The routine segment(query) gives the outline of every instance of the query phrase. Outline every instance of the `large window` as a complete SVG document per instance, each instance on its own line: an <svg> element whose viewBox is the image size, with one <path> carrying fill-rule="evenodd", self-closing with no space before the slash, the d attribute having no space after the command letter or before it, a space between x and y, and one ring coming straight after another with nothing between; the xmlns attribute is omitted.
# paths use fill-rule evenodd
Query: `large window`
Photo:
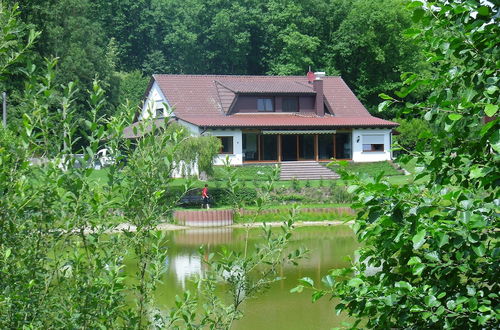
<svg viewBox="0 0 500 330"><path fill-rule="evenodd" d="M299 135L299 158L302 159L314 159L315 157L315 148L314 135L310 134L305 134L303 135Z"/></svg>
<svg viewBox="0 0 500 330"><path fill-rule="evenodd" d="M220 152L222 154L233 154L233 137L231 136L220 136L218 137L221 141L222 146Z"/></svg>
<svg viewBox="0 0 500 330"><path fill-rule="evenodd" d="M333 152L333 139L334 139L332 134L319 134L318 137L318 145L319 159L324 160L326 160L334 157Z"/></svg>
<svg viewBox="0 0 500 330"><path fill-rule="evenodd" d="M274 111L273 103L273 99L271 98L261 98L257 99L257 107L258 111L261 111L270 112Z"/></svg>
<svg viewBox="0 0 500 330"><path fill-rule="evenodd" d="M384 135L363 135L362 146L363 153L364 152L384 152Z"/></svg>
<svg viewBox="0 0 500 330"><path fill-rule="evenodd" d="M243 133L243 146L242 144L243 149L243 153L244 161L253 161L258 160L258 135L255 133Z"/></svg>
<svg viewBox="0 0 500 330"><path fill-rule="evenodd" d="M285 112L298 112L299 108L298 105L298 97L285 97L287 98L283 98L282 105L282 111Z"/></svg>

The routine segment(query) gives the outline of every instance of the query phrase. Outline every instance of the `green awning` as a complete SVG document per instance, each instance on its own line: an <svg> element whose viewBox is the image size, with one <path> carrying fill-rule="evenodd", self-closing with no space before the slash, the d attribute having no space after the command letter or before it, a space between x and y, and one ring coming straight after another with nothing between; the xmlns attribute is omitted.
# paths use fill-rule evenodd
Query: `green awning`
<svg viewBox="0 0 500 330"><path fill-rule="evenodd" d="M290 134L336 134L336 130L265 130L267 131L262 131L262 134L268 135L269 134L279 134L283 135Z"/></svg>

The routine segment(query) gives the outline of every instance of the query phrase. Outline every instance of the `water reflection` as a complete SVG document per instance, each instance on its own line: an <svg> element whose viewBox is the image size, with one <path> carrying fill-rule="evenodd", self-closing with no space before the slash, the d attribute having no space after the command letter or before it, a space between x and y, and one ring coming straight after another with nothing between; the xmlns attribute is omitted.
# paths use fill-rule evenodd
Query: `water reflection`
<svg viewBox="0 0 500 330"><path fill-rule="evenodd" d="M299 266L285 265L280 271L280 275L286 279L276 283L263 295L247 301L243 306L244 318L235 324L236 329L328 329L339 325L343 318L336 315L333 309L334 303L327 298L312 305L310 293L290 294L289 290L297 285L297 280L305 276L310 277L318 283L328 270L347 266L357 246L352 230L346 226L333 226L331 227L302 227L295 230L290 243L290 251L303 246L310 251L307 259L301 261ZM168 233L168 247L167 272L163 279L163 284L158 288L156 296L159 308L163 310L174 304L175 294L180 294L187 289L195 289L189 279L195 276L203 276L207 266L202 259L208 257L208 253L219 251L223 247L237 251L243 251L247 235L244 229L220 228L202 228ZM248 247L252 249L263 242L262 231L258 228L250 230L248 237ZM198 254L200 245L205 245L205 255Z"/></svg>
<svg viewBox="0 0 500 330"><path fill-rule="evenodd" d="M186 255L179 255L174 257L172 265L172 269L173 273L175 273L177 281L181 286L184 291L186 287L186 279L194 275L202 276L202 264L200 256Z"/></svg>
<svg viewBox="0 0 500 330"><path fill-rule="evenodd" d="M202 245L212 245L229 244L233 243L234 238L233 234L234 228L199 228L197 229L190 229L182 231L178 231L174 233L173 239L173 243L178 246L194 246L198 247Z"/></svg>

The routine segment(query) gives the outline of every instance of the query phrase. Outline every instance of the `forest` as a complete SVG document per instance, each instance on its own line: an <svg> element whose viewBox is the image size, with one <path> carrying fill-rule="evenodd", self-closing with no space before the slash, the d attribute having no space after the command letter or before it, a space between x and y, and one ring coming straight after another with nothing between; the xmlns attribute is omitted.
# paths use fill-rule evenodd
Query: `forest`
<svg viewBox="0 0 500 330"><path fill-rule="evenodd" d="M84 105L84 92L90 89L95 77L101 81L107 97L107 115L112 114L127 99L135 106L140 103L151 73L188 74L305 75L309 68L315 71L324 71L329 75L340 75L371 112L376 112L380 100L379 93L396 91L401 85L400 75L404 72L422 70L426 67L417 43L404 37L402 32L413 26L412 13L405 8L405 0L367 1L355 0L209 0L27 0L20 3L20 18L25 24L23 34L32 29L42 32L33 49L36 69L44 69L44 58L59 58L55 70L56 84L65 84L73 80L81 87L77 94L78 103ZM11 95L11 104L18 104L16 97L25 75L20 72L18 77L1 87ZM394 113L387 110L379 116L391 119ZM17 1L6 0L10 5Z"/></svg>

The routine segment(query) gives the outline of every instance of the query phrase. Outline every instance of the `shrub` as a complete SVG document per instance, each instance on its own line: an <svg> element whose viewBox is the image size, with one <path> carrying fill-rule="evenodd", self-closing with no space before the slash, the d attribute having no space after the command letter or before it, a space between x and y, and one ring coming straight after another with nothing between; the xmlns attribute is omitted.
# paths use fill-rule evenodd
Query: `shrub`
<svg viewBox="0 0 500 330"><path fill-rule="evenodd" d="M401 135L394 135L394 142L398 144L406 152L414 150L416 146L418 141L425 138L431 132L431 128L430 123L422 119L417 118L409 119L400 119L402 118L394 120L401 125L396 129Z"/></svg>

